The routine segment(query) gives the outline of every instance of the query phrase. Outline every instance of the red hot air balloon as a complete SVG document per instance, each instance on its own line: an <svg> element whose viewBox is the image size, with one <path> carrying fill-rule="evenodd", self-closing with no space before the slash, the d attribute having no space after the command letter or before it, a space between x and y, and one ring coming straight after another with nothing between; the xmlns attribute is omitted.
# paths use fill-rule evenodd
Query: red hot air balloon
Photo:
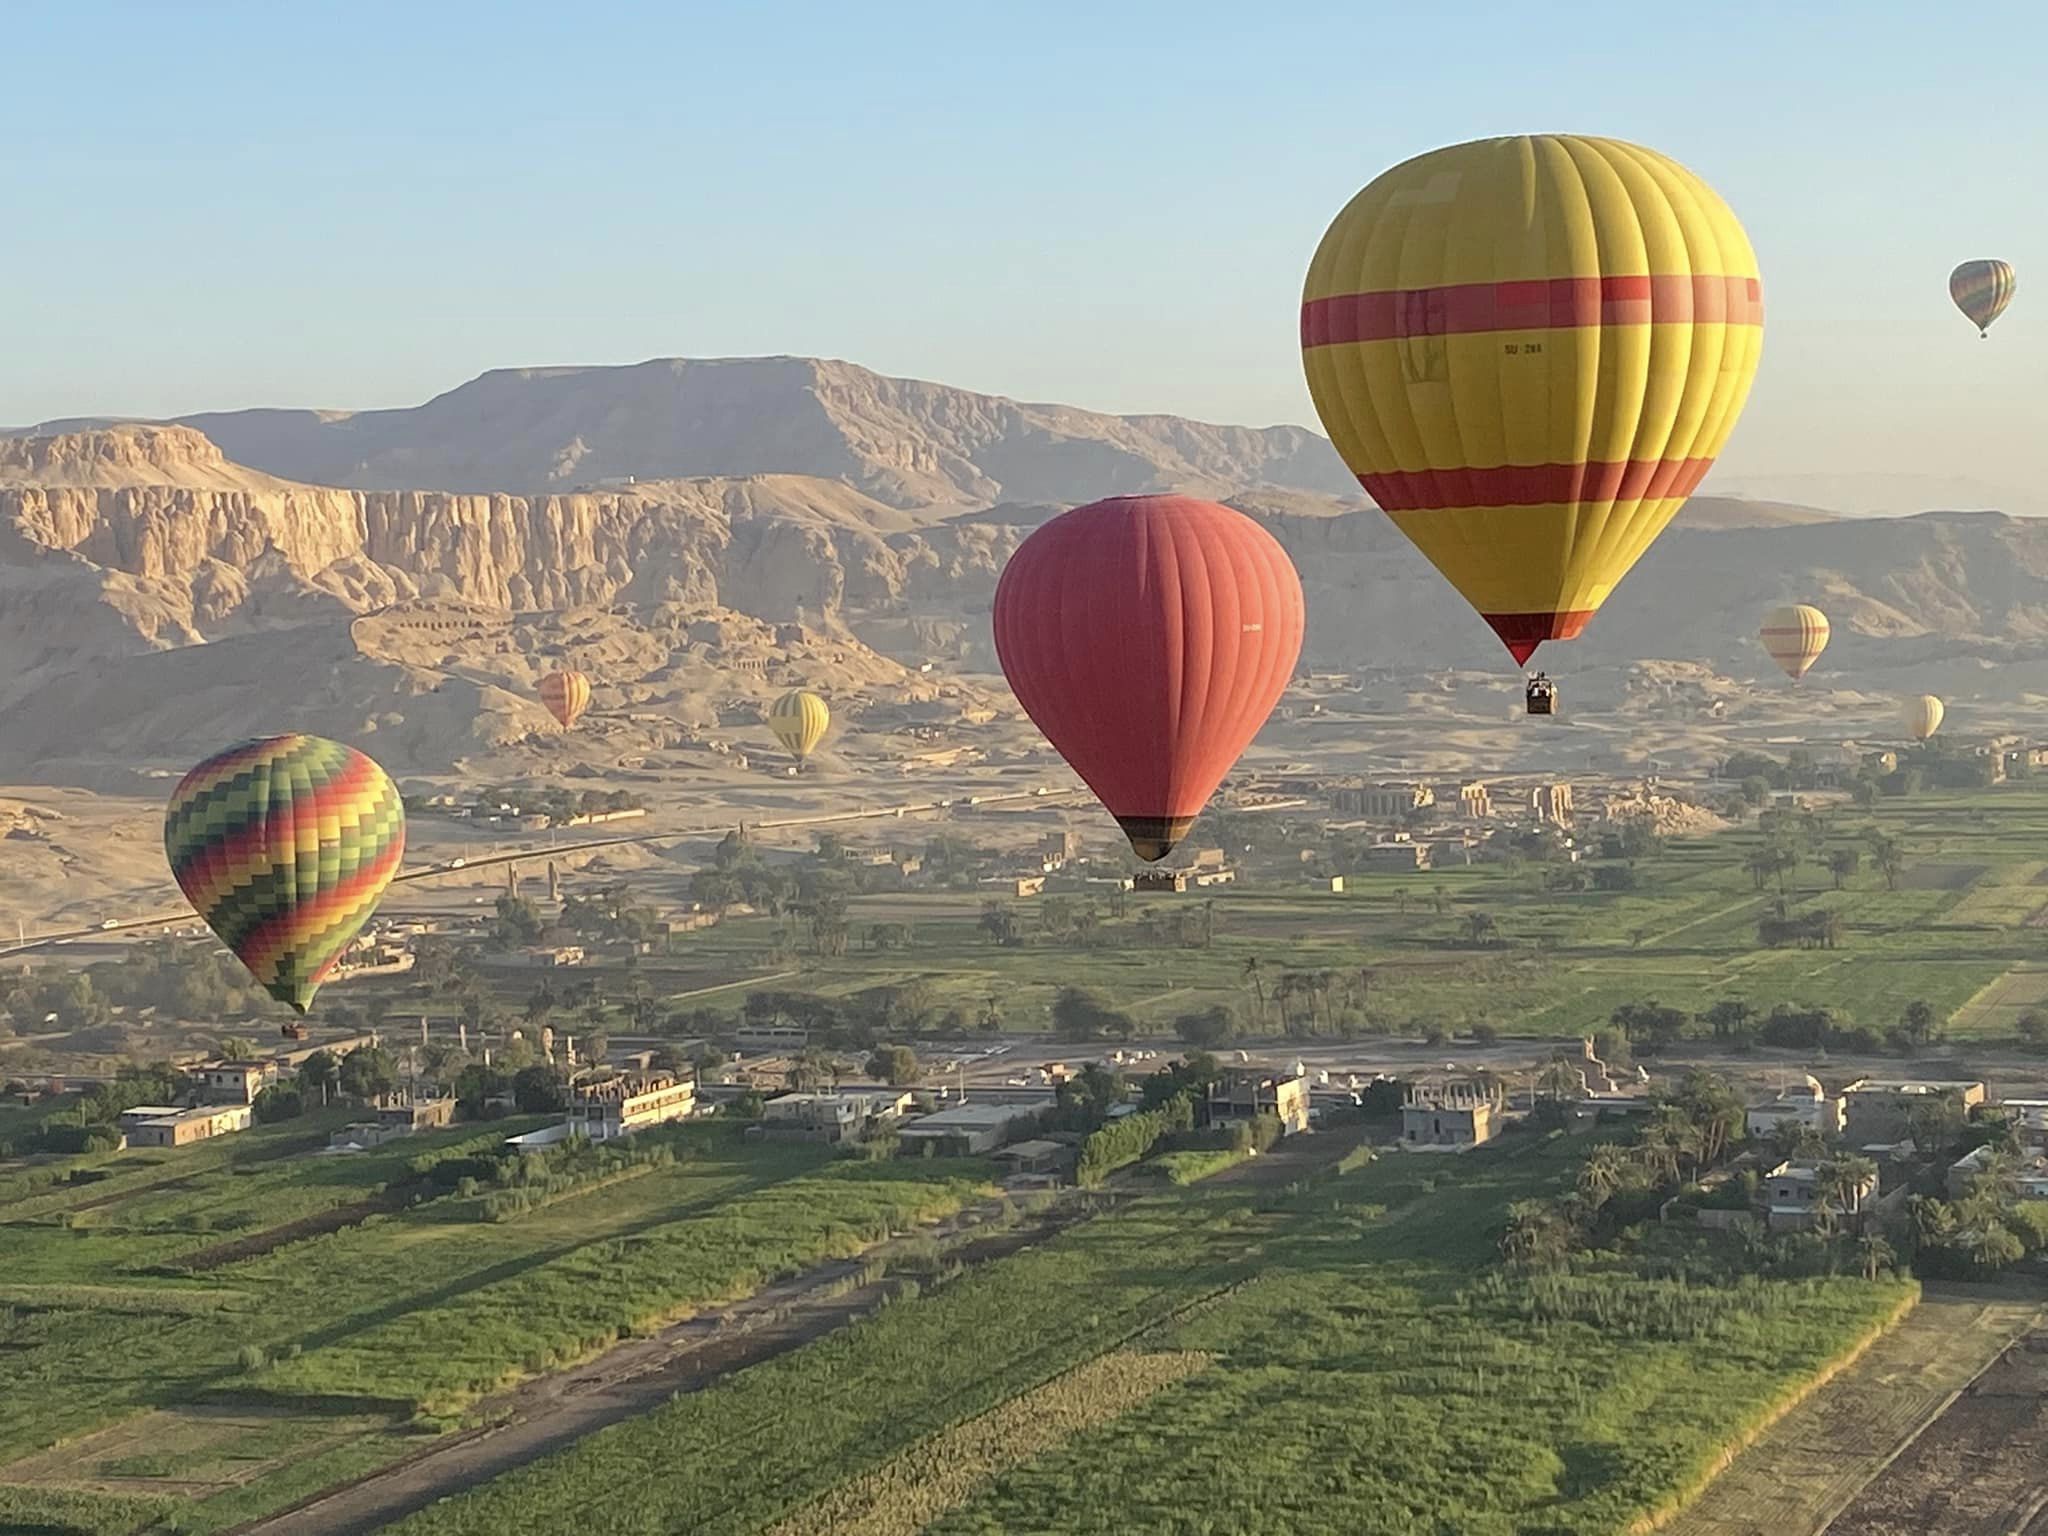
<svg viewBox="0 0 2048 1536"><path fill-rule="evenodd" d="M1118 821L1141 860L1158 861L1176 845L1270 713L1293 673L1304 633L1304 602L1298 575L1281 546L1254 521L1226 507L1183 496L1115 497L1069 511L1044 525L1020 545L1003 572L994 601L994 636L1002 670L1025 711Z"/></svg>

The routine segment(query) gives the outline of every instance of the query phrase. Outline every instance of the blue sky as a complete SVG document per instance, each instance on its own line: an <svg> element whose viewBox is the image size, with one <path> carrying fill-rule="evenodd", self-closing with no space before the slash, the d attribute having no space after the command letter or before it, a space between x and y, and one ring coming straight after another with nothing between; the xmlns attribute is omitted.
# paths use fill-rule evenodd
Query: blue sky
<svg viewBox="0 0 2048 1536"><path fill-rule="evenodd" d="M1408 154L1487 133L1568 129L1630 137L1684 160L1719 189L1748 227L1765 272L1768 319L1764 372L1724 464L1733 473L1962 473L2026 483L2048 423L2048 97L2040 90L2048 7L1979 2L1954 21L1923 4L1253 4L1163 3L579 4L34 0L8 10L8 86L0 95L0 424L87 413L158 414L262 404L353 408L414 403L493 366L636 361L650 356L804 352L1021 397L1248 422L1312 421L1294 342L1301 272L1327 221L1357 187ZM1945 276L1958 259L2002 254L2021 270L2020 297L1987 343L1947 306Z"/></svg>

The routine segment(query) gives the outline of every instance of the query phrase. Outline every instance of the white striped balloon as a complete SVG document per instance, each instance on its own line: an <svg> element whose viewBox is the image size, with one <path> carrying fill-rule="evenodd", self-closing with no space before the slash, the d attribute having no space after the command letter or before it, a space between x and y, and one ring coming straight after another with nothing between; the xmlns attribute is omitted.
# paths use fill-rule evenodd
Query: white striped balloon
<svg viewBox="0 0 2048 1536"><path fill-rule="evenodd" d="M1788 677L1796 681L1802 678L1826 648L1830 637L1829 621L1818 608L1804 604L1778 606L1765 615L1759 635L1767 652Z"/></svg>

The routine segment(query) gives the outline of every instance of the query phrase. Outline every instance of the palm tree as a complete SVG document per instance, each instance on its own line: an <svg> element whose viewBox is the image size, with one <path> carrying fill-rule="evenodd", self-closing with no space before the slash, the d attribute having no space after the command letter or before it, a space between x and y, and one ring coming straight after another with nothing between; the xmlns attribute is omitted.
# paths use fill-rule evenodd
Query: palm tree
<svg viewBox="0 0 2048 1536"><path fill-rule="evenodd" d="M1865 835L1873 860L1883 876L1888 890L1896 890L1897 880L1903 868L1903 852L1898 840L1894 837L1873 829Z"/></svg>
<svg viewBox="0 0 2048 1536"><path fill-rule="evenodd" d="M1628 1161L1624 1150L1610 1142L1594 1148L1581 1167L1577 1182L1577 1193L1589 1209L1597 1210L1625 1183Z"/></svg>
<svg viewBox="0 0 2048 1536"><path fill-rule="evenodd" d="M1880 1271L1891 1268L1895 1265L1897 1256L1892 1246L1882 1235L1871 1231L1862 1237L1857 1246L1859 1264L1867 1281L1874 1282Z"/></svg>
<svg viewBox="0 0 2048 1536"><path fill-rule="evenodd" d="M1877 1173L1875 1163L1864 1157L1832 1158L1820 1164L1816 1172L1816 1227L1826 1235L1835 1231L1836 1207L1844 1215L1853 1215L1860 1211L1862 1195Z"/></svg>
<svg viewBox="0 0 2048 1536"><path fill-rule="evenodd" d="M1257 955L1247 956L1242 968L1243 973L1250 981L1255 991L1259 1021L1262 1025L1266 1003L1263 984L1261 963Z"/></svg>
<svg viewBox="0 0 2048 1536"><path fill-rule="evenodd" d="M1537 1077L1534 1090L1546 1097L1559 1101L1576 1096L1583 1091L1584 1081L1581 1072L1565 1056L1555 1056Z"/></svg>
<svg viewBox="0 0 2048 1536"><path fill-rule="evenodd" d="M1828 854L1826 862L1836 890L1841 890L1847 877L1856 873L1861 863L1861 854L1857 849L1844 847L1835 849Z"/></svg>
<svg viewBox="0 0 2048 1536"><path fill-rule="evenodd" d="M1466 922L1471 941L1475 945L1482 945L1490 942L1496 934L1498 925L1491 914L1481 911L1474 911L1467 915Z"/></svg>

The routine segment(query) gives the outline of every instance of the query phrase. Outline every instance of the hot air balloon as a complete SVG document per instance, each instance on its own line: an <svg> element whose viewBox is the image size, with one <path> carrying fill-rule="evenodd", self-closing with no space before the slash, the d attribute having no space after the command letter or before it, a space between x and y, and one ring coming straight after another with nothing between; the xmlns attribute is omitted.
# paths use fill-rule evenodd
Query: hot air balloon
<svg viewBox="0 0 2048 1536"><path fill-rule="evenodd" d="M800 689L790 691L778 699L770 710L769 725L776 738L801 766L821 741L829 728L830 712L826 702L815 693Z"/></svg>
<svg viewBox="0 0 2048 1536"><path fill-rule="evenodd" d="M558 670L542 677L538 689L541 702L565 729L572 729L588 708L591 695L591 682L585 674L572 670Z"/></svg>
<svg viewBox="0 0 2048 1536"><path fill-rule="evenodd" d="M993 614L995 644L1004 674L1025 711L1117 820L1140 859L1157 862L1174 847L1268 716L1291 676L1303 641L1304 603L1299 578L1281 546L1257 523L1230 508L1181 496L1116 497L1069 511L1041 526L1011 556L998 583Z"/></svg>
<svg viewBox="0 0 2048 1536"><path fill-rule="evenodd" d="M1300 321L1306 375L1317 411L1341 455L1369 494L1524 663L1544 640L1575 637L1702 479L1730 433L1750 388L1762 345L1762 294L1754 255L1740 224L1719 197L1689 170L1650 150L1611 139L1556 135L1495 138L1440 149L1394 167L1363 188L1326 231L1308 272Z"/></svg>
<svg viewBox="0 0 2048 1536"><path fill-rule="evenodd" d="M1907 733L1916 741L1925 741L1933 736L1939 728L1945 714L1945 706L1939 698L1932 695L1922 695L1905 701L1902 707L1902 722Z"/></svg>
<svg viewBox="0 0 2048 1536"><path fill-rule="evenodd" d="M2008 308L2016 289L2016 276L2010 264L2002 260L1989 259L1968 261L1956 267L1950 277L1949 288L1953 302L1980 330L1980 337L1988 335L1988 327Z"/></svg>
<svg viewBox="0 0 2048 1536"><path fill-rule="evenodd" d="M165 848L173 875L198 914L273 997L305 1014L317 989L373 911L402 860L405 820L399 793L379 765L357 750L319 737L291 734L243 743L207 759L184 776L171 798L165 821Z"/></svg>
<svg viewBox="0 0 2048 1536"><path fill-rule="evenodd" d="M1760 629L1760 637L1767 653L1794 682L1801 679L1826 648L1830 637L1829 621L1818 608L1804 604L1775 607L1766 614Z"/></svg>

